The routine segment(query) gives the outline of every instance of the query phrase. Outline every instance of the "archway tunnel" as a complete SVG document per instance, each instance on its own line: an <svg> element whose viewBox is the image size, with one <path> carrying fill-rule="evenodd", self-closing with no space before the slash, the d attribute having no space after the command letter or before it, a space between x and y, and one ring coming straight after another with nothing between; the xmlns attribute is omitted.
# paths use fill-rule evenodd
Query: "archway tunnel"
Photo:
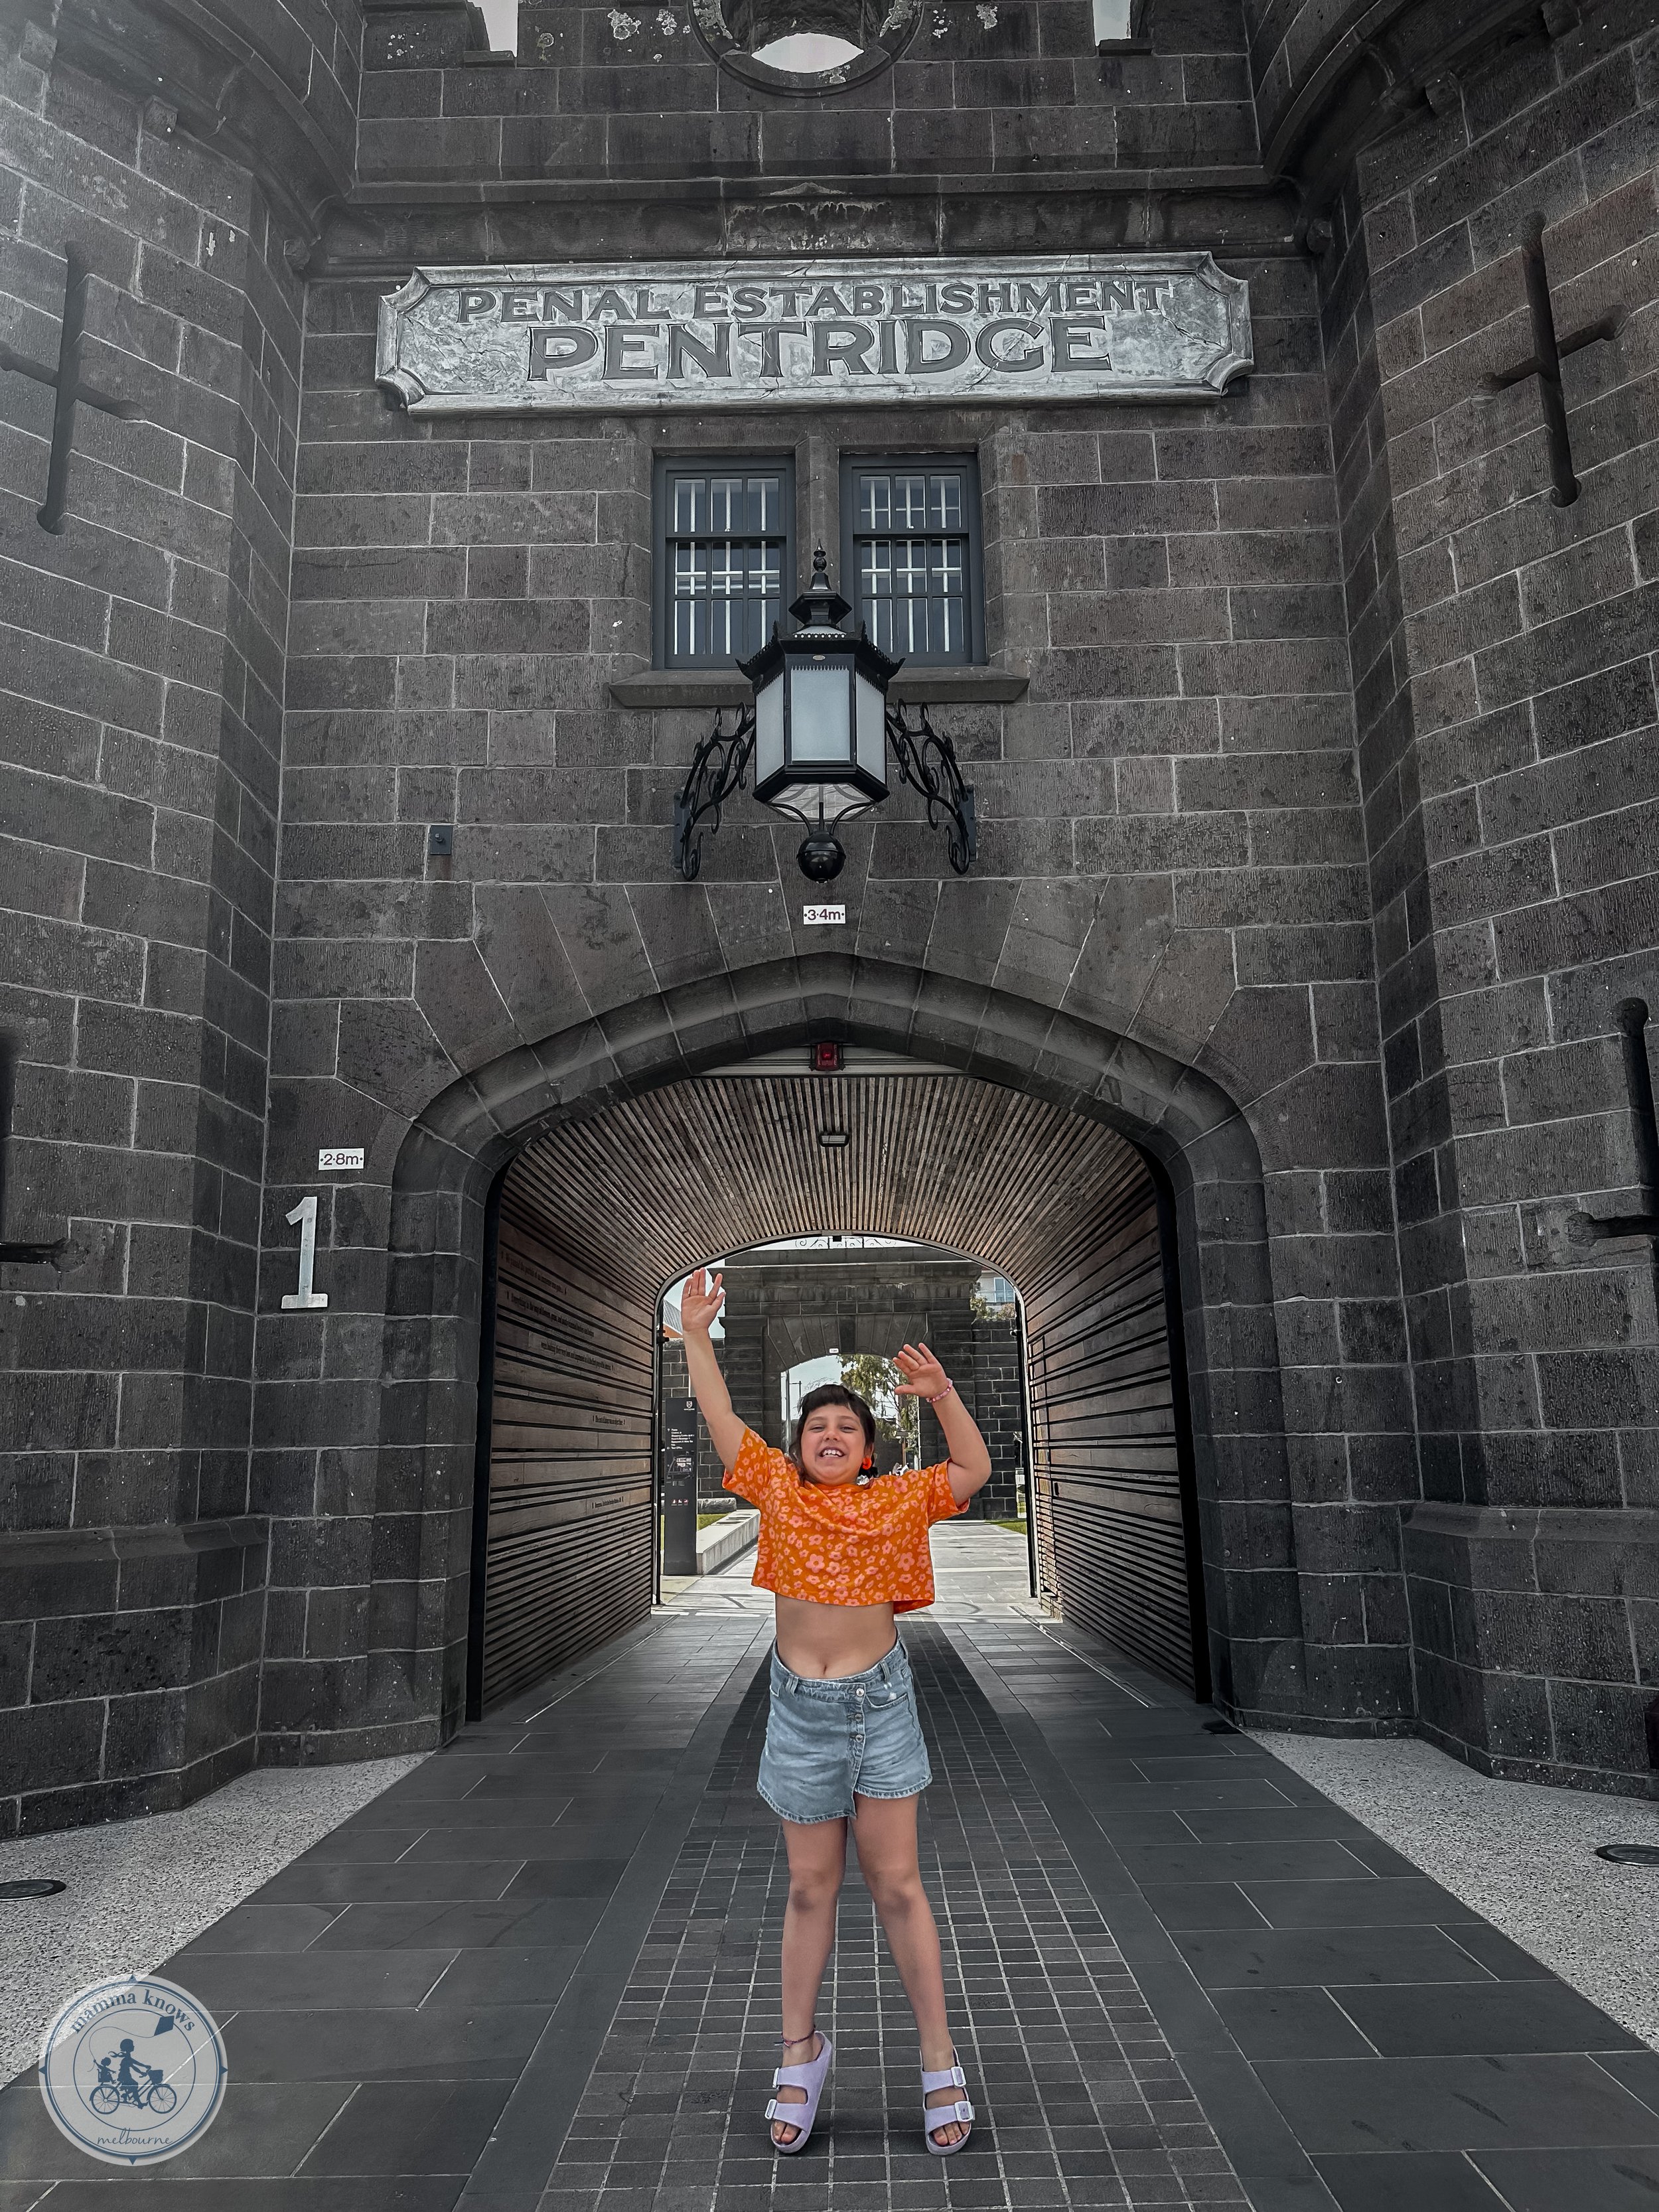
<svg viewBox="0 0 1659 2212"><path fill-rule="evenodd" d="M538 1135L497 1182L487 1238L467 1702L475 1715L645 1618L653 1601L656 1551L656 1349L661 1293L691 1266L744 1247L835 1230L917 1239L979 1257L1018 1287L1025 1307L1030 1431L1030 1493L1039 1593L1047 1604L1202 1698L1210 1691L1199 1540L1170 1209L1149 1162L1114 1128L1030 1095L948 1071L799 1074L772 1066L677 1081Z"/></svg>

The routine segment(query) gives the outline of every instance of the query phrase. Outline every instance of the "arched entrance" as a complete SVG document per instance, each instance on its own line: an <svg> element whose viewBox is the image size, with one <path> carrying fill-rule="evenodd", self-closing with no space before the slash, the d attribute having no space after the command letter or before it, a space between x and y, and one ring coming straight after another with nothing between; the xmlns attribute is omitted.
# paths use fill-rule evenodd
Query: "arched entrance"
<svg viewBox="0 0 1659 2212"><path fill-rule="evenodd" d="M1213 1694L1239 1717L1280 1720L1310 1710L1261 1153L1250 1124L1214 1078L1111 1029L963 980L873 960L814 952L678 984L490 1060L436 1097L405 1130L394 1169L374 1527L367 1708L380 1728L454 1729L465 1709L485 1228L492 1188L520 1154L563 1161L565 1183L590 1182L607 1201L582 1231L592 1262L633 1267L635 1249L656 1242L626 1294L642 1336L657 1293L693 1259L751 1237L815 1230L824 1217L817 1187L768 1173L780 1146L799 1159L805 1125L791 1125L787 1103L758 1130L746 1201L758 1218L742 1228L708 1200L703 1218L631 1232L633 1214L659 1206L663 1180L647 1148L611 1157L604 1131L665 1127L731 1173L732 1154L707 1116L701 1133L687 1116L733 1066L825 1036L969 1078L1015 1116L1060 1109L1066 1146L1126 1138L1164 1213L1161 1251L1180 1250L1178 1351L1185 1357L1192 1413L1193 1481ZM982 1142L973 1156L979 1225L949 1242L989 1253L983 1220L1000 1209L1012 1279L1042 1297L1041 1257L1018 1244L1049 1192L1044 1176L997 1179L1000 1154ZM922 1127L947 1157L962 1119L941 1094ZM896 1159L883 1116L900 1095L888 1079L870 1123L872 1158ZM874 1231L916 1188L894 1171L878 1179L889 1211L860 1224ZM854 1177L860 1156L852 1146L836 1175ZM776 1190L793 1188L791 1210L777 1211Z"/></svg>
<svg viewBox="0 0 1659 2212"><path fill-rule="evenodd" d="M651 1602L655 1522L653 1394L656 1311L663 1287L694 1261L763 1241L835 1229L922 1240L978 1255L1017 1284L1026 1299L1033 1453L1032 1490L1040 1591L1063 1612L1200 1696L1209 1691L1194 1483L1178 1348L1172 1347L1158 1182L1143 1156L1106 1123L1004 1086L956 1073L873 1072L821 1076L769 1071L686 1079L558 1126L535 1139L505 1172L496 1205L488 1417L480 1431L469 1709L479 1711L645 1616Z"/></svg>

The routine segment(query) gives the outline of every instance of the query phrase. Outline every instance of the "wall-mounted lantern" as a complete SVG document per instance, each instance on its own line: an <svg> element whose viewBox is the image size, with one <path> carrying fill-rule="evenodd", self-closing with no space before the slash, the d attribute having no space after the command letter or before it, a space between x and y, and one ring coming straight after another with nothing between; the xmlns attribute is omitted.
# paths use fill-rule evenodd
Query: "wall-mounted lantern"
<svg viewBox="0 0 1659 2212"><path fill-rule="evenodd" d="M737 665L754 687L754 703L740 708L735 728L726 730L723 711L697 750L675 808L675 862L688 882L700 872L702 828L719 830L721 806L744 785L752 762L757 798L804 825L798 864L810 881L827 883L841 872L846 854L836 833L840 824L887 799L886 762L890 744L901 777L927 799L930 826L945 817L951 867L964 874L977 854L974 793L962 778L951 740L933 729L926 707L914 709L914 720L888 700L889 686L902 665L842 627L852 607L830 582L824 550L816 550L811 585L790 607L801 627L787 639L777 631L757 655Z"/></svg>

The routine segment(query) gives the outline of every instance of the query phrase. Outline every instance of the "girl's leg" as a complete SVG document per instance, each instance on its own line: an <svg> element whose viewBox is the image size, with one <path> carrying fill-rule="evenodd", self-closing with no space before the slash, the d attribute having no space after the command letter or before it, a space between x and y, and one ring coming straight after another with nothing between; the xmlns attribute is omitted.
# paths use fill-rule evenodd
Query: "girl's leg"
<svg viewBox="0 0 1659 2212"><path fill-rule="evenodd" d="M847 1824L844 1819L804 1824L782 1821L790 1870L790 1888L786 1909L781 1949L783 2064L802 2064L817 2056L823 2046L814 2032L817 1996L835 1936L837 1902L845 1869ZM772 2124L774 2140L787 2146L799 2132L779 2119ZM775 2092L780 2103L805 2102L805 2091L787 2085Z"/></svg>
<svg viewBox="0 0 1659 2212"><path fill-rule="evenodd" d="M917 2021L924 2070L940 2070L952 2064L953 2045L947 2018L939 1942L934 1917L920 1875L917 1840L917 1797L881 1799L856 1796L854 1827L859 1862ZM966 2130L952 2120L934 2131L940 2142L955 2143ZM959 2093L952 2088L929 2093L928 2105L954 2103Z"/></svg>

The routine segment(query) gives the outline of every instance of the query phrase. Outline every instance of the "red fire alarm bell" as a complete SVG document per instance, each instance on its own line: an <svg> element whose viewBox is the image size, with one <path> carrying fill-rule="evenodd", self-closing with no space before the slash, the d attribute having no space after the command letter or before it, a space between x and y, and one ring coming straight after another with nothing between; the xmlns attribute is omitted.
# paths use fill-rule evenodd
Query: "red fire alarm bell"
<svg viewBox="0 0 1659 2212"><path fill-rule="evenodd" d="M842 1072L842 1045L836 1042L817 1042L811 1045L811 1066L814 1073L830 1073Z"/></svg>

